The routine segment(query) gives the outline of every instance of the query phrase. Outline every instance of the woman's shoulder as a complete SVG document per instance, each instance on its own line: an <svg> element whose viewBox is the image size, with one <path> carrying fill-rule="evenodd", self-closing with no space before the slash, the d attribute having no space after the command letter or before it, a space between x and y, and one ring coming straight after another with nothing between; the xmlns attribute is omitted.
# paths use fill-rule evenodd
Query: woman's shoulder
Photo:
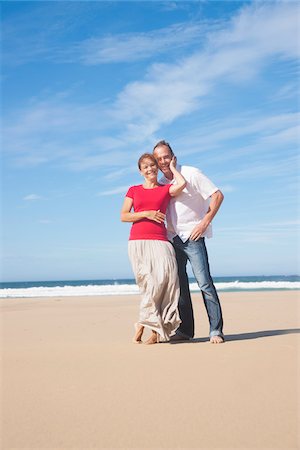
<svg viewBox="0 0 300 450"><path fill-rule="evenodd" d="M142 185L133 185L128 188L126 196L129 196L130 197L134 195L134 193L136 193L140 190L141 190Z"/></svg>
<svg viewBox="0 0 300 450"><path fill-rule="evenodd" d="M131 189L131 190L135 190L141 188L142 188L142 184L138 185L133 185L128 188L128 190Z"/></svg>

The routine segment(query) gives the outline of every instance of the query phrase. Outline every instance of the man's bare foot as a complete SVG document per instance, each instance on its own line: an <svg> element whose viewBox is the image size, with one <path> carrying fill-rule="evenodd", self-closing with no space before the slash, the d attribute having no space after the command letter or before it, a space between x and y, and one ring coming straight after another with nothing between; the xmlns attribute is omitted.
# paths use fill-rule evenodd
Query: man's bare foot
<svg viewBox="0 0 300 450"><path fill-rule="evenodd" d="M210 339L210 343L215 344L216 344L224 343L224 338L221 337L221 336L215 335L217 336L212 336Z"/></svg>
<svg viewBox="0 0 300 450"><path fill-rule="evenodd" d="M149 345L158 343L159 341L159 337L158 333L157 333L154 331L152 331L152 335L150 337L145 343L145 344Z"/></svg>
<svg viewBox="0 0 300 450"><path fill-rule="evenodd" d="M133 339L133 342L138 344L142 343L142 337L144 329L144 326L141 325L137 323L134 326L136 331L135 335Z"/></svg>

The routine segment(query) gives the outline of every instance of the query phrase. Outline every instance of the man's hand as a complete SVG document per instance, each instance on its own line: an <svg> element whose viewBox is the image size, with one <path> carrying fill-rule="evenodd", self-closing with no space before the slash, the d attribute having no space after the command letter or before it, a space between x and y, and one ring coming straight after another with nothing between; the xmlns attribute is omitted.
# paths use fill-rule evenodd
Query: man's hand
<svg viewBox="0 0 300 450"><path fill-rule="evenodd" d="M190 240L194 240L196 241L200 239L203 235L214 217L216 214L224 198L223 193L219 190L212 194L210 203L209 208L205 216L197 226L193 229L191 234L190 236Z"/></svg>
<svg viewBox="0 0 300 450"><path fill-rule="evenodd" d="M165 218L166 217L164 213L160 212L160 210L154 211L156 210L151 210L146 212L146 217L151 220L156 221L154 222L160 223L164 222Z"/></svg>
<svg viewBox="0 0 300 450"><path fill-rule="evenodd" d="M196 241L200 239L205 232L208 226L209 226L209 222L207 222L203 219L192 231L191 235L190 236L190 240L192 240Z"/></svg>

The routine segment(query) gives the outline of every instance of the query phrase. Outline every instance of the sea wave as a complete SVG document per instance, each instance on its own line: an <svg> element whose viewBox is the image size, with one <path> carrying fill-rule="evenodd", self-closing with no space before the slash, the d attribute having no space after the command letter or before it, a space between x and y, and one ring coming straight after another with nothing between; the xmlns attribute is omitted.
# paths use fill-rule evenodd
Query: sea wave
<svg viewBox="0 0 300 450"><path fill-rule="evenodd" d="M44 286L23 288L8 288L0 289L0 298L20 298L43 297L57 297L78 296L131 295L140 293L136 284L119 284L97 285L91 285L69 286L71 285L48 287ZM215 287L219 291L270 290L300 290L300 282L284 281L270 281L248 282L244 282L237 280L232 282L220 282L215 283ZM190 290L193 292L199 292L199 286L195 283L190 283Z"/></svg>

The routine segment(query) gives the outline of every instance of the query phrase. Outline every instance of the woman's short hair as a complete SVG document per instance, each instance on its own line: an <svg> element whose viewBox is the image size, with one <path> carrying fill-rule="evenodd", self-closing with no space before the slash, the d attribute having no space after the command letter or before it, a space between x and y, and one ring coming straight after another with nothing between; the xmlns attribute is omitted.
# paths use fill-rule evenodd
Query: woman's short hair
<svg viewBox="0 0 300 450"><path fill-rule="evenodd" d="M141 168L141 164L145 159L149 159L158 167L157 161L156 160L153 155L154 154L147 153L145 153L141 155L138 161L138 166L140 170Z"/></svg>
<svg viewBox="0 0 300 450"><path fill-rule="evenodd" d="M162 140L158 142L157 143L154 147L153 150L153 154L154 152L157 147L164 146L168 147L170 151L172 158L174 155L174 153L169 143L164 140Z"/></svg>

